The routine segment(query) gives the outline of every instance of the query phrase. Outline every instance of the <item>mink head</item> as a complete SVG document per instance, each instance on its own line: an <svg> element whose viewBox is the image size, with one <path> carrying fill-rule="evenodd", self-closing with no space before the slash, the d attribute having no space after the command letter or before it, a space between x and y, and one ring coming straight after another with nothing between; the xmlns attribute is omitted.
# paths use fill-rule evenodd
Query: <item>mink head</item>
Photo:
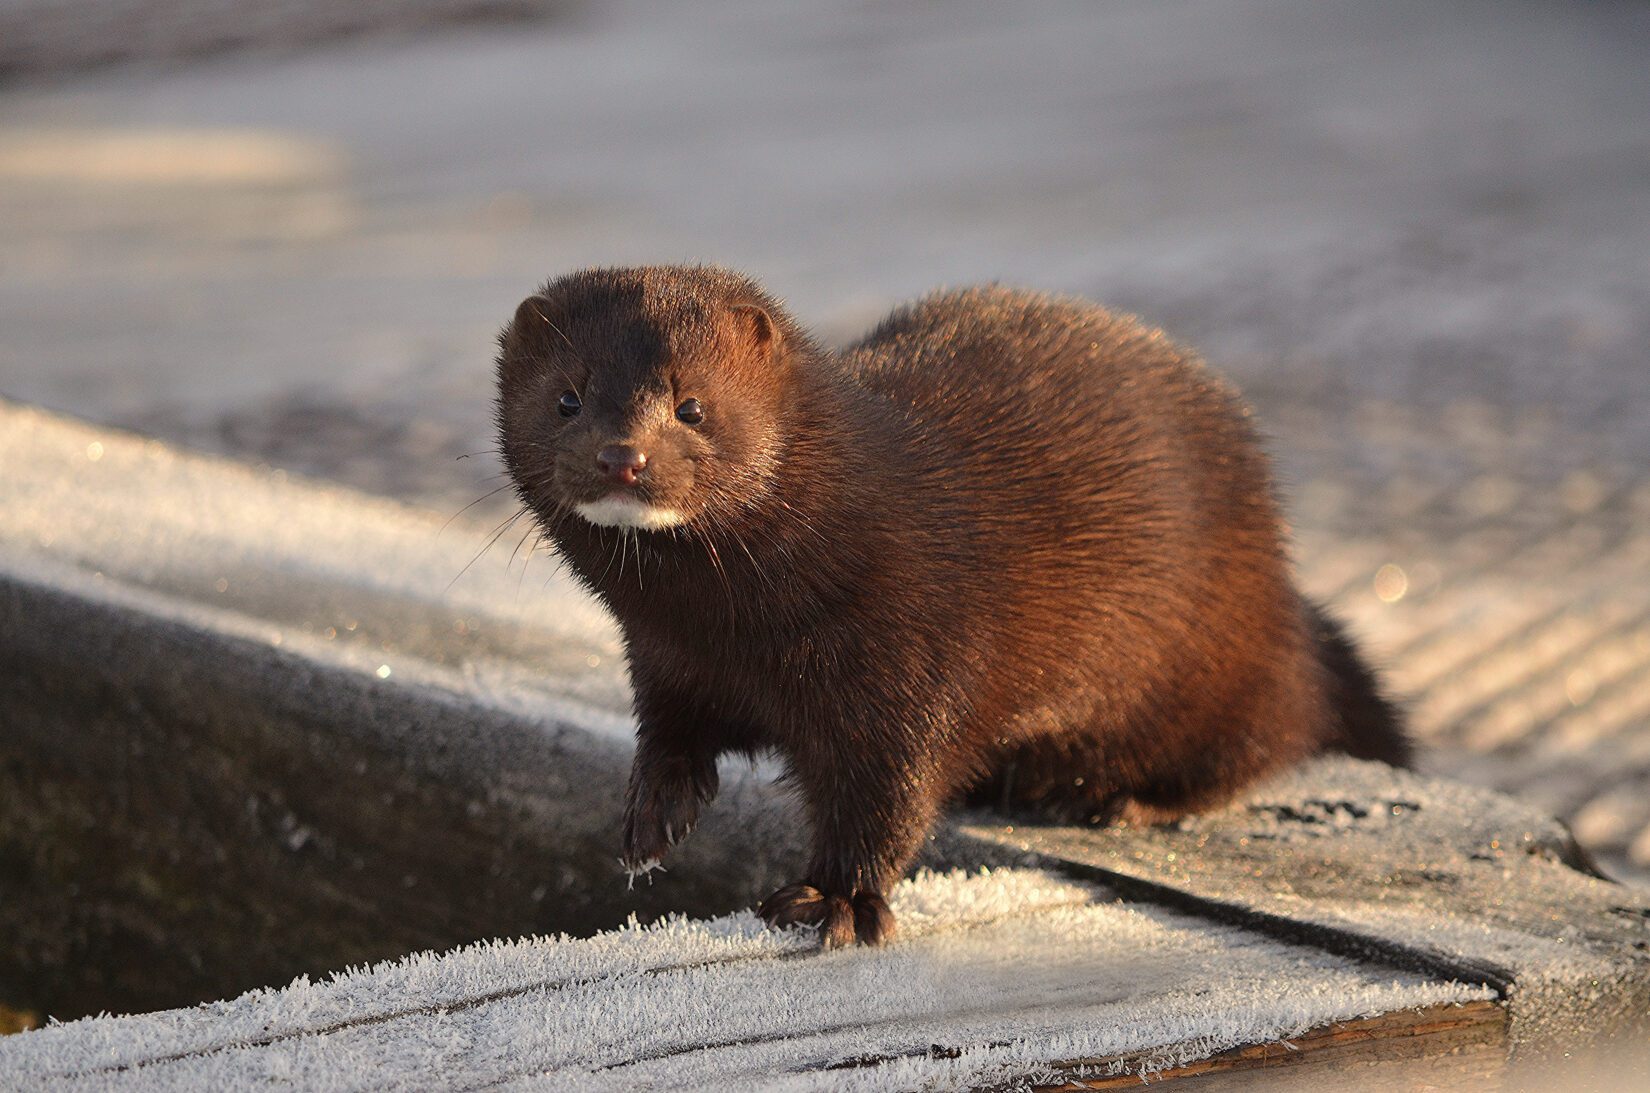
<svg viewBox="0 0 1650 1093"><path fill-rule="evenodd" d="M588 270L553 281L521 304L500 337L497 417L505 461L523 498L550 528L571 517L602 525L651 530L714 524L757 502L772 488L781 452L791 374L807 343L772 300L751 281L724 270L693 267Z"/></svg>

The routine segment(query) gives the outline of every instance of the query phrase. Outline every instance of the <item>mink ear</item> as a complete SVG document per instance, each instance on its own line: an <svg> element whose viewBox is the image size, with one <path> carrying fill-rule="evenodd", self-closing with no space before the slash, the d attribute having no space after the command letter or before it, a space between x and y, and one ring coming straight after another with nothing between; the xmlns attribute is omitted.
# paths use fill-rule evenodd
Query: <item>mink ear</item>
<svg viewBox="0 0 1650 1093"><path fill-rule="evenodd" d="M501 334L500 345L508 353L529 353L535 348L547 351L568 343L564 331L567 325L561 309L553 300L542 294L536 294L528 297L519 304L510 323Z"/></svg>
<svg viewBox="0 0 1650 1093"><path fill-rule="evenodd" d="M519 336L530 336L539 331L549 332L551 321L550 316L553 306L550 300L542 294L535 294L523 300L516 310L512 324Z"/></svg>
<svg viewBox="0 0 1650 1093"><path fill-rule="evenodd" d="M736 327L751 346L759 351L770 353L777 348L780 339L778 329L767 312L759 306L752 304L742 304L732 307L731 311Z"/></svg>

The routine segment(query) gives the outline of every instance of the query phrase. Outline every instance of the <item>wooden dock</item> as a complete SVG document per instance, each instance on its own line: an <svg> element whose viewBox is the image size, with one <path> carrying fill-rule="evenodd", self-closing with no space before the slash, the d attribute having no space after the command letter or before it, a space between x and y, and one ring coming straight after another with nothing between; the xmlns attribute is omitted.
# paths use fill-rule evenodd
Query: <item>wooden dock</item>
<svg viewBox="0 0 1650 1093"><path fill-rule="evenodd" d="M1339 759L1310 764L1218 814L1150 832L1013 826L992 815L961 815L935 838L922 874L895 893L903 937L887 950L817 953L807 932L770 933L745 909L797 865L800 827L767 770L726 766L723 795L667 873L630 892L613 855L629 745L622 671L609 625L550 571L483 556L486 536L395 505L0 404L0 657L0 1004L79 1020L0 1039L0 1086L10 1089L479 1088L1106 1088L1152 1080L1322 1083L1326 1073L1357 1076L1359 1086L1458 1083L1561 1066L1566 1080L1644 1067L1650 997L1650 896L1594 875L1562 825L1503 795Z"/></svg>

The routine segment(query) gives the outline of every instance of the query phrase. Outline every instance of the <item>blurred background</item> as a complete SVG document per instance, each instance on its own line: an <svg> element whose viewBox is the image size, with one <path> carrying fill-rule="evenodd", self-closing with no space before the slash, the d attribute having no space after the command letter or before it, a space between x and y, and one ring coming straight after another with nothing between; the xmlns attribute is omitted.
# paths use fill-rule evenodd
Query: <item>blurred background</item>
<svg viewBox="0 0 1650 1093"><path fill-rule="evenodd" d="M1130 0L1012 5L979 2L642 4L601 0L115 0L0 0L0 395L453 512L490 490L493 337L519 300L547 277L587 264L707 260L753 272L830 341L854 337L897 301L941 285L996 280L1089 296L1165 327L1234 378L1258 406L1287 486L1305 583L1347 615L1411 703L1430 770L1520 793L1562 816L1613 875L1650 881L1650 5L1627 3ZM501 494L460 517L490 524L509 511Z"/></svg>

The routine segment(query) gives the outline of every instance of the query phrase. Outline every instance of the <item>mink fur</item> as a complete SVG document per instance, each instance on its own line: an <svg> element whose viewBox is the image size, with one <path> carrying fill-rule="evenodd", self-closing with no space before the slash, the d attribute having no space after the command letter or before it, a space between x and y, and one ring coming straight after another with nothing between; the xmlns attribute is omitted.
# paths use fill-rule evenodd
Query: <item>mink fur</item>
<svg viewBox="0 0 1650 1093"><path fill-rule="evenodd" d="M813 856L805 874L760 905L770 923L815 923L826 945L883 941L895 927L882 893L906 870L943 807L966 796L1067 819L1156 823L1221 804L1253 780L1325 749L1402 764L1410 754L1398 716L1341 629L1294 587L1268 465L1244 405L1226 383L1160 332L1081 300L992 287L940 292L897 310L857 344L828 352L751 279L714 267L591 269L553 281L523 303L501 336L497 414L505 460L520 495L579 579L610 607L624 635L638 726L622 842L624 861L639 869L664 857L716 793L719 754L773 752L781 758L812 822Z"/></svg>

